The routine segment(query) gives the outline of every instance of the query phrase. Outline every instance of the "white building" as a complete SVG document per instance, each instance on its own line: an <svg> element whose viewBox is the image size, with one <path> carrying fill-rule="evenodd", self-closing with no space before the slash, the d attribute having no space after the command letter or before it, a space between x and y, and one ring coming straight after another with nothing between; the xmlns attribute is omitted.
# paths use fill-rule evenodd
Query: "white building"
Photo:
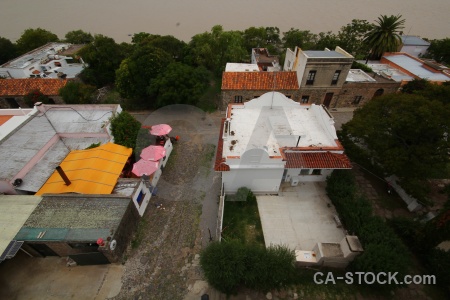
<svg viewBox="0 0 450 300"><path fill-rule="evenodd" d="M256 99L240 104L232 104L228 106L226 118L223 119L220 134L215 165L215 170L222 172L222 180L225 193L235 193L239 187L247 187L255 193L278 193L280 186L283 182L288 182L292 185L296 185L300 182L313 181L324 181L333 169L350 169L351 165L347 157L343 154L344 150L337 138L333 118L323 105L302 105L277 92L269 92Z"/></svg>
<svg viewBox="0 0 450 300"><path fill-rule="evenodd" d="M69 55L73 54L80 49L80 45L74 45L67 43L49 43L41 47L27 53L0 66L0 77L11 79L30 78L75 78L86 66L83 60L80 58L75 59Z"/></svg>
<svg viewBox="0 0 450 300"><path fill-rule="evenodd" d="M402 35L401 38L402 42L400 47L399 52L403 52L415 57L419 57L425 54L426 54L427 51L430 45L430 43L424 40L417 36L406 35Z"/></svg>

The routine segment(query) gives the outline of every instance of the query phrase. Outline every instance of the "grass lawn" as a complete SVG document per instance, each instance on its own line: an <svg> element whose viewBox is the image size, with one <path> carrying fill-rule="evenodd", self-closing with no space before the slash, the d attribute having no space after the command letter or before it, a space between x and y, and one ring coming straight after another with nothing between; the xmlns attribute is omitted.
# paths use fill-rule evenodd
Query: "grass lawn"
<svg viewBox="0 0 450 300"><path fill-rule="evenodd" d="M265 247L264 239L256 198L251 192L247 197L247 201L225 201L222 235L224 240L235 239L240 241L243 243L258 243Z"/></svg>

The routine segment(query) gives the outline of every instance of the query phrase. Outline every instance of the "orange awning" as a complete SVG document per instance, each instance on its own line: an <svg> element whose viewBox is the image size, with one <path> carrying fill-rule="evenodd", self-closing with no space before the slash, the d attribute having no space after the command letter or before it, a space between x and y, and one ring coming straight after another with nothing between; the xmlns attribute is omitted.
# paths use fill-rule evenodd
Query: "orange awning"
<svg viewBox="0 0 450 300"><path fill-rule="evenodd" d="M49 194L71 193L90 194L111 194L124 166L132 152L132 149L112 143L108 143L92 149L84 150L75 150L70 152L60 165L71 183L68 187L56 170L36 194L36 195Z"/></svg>

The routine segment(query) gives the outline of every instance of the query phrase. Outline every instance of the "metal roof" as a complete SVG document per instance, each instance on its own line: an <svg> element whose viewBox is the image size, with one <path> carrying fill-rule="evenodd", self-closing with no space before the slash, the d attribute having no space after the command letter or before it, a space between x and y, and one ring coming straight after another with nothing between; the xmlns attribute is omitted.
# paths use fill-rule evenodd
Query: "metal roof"
<svg viewBox="0 0 450 300"><path fill-rule="evenodd" d="M386 59L394 63L402 68L418 77L432 81L449 81L450 77L445 75L441 73L436 73L429 70L423 66L423 63L410 57L406 55L388 55L386 56L382 56Z"/></svg>
<svg viewBox="0 0 450 300"><path fill-rule="evenodd" d="M119 225L132 198L102 195L98 197L71 195L52 195L50 196L44 196L43 199L33 212L15 237L16 240L33 241L63 240L68 241L85 241L96 240L100 237L106 239L106 237L111 235L111 231L115 232ZM38 238L39 232L46 232L42 238Z"/></svg>
<svg viewBox="0 0 450 300"><path fill-rule="evenodd" d="M112 143L108 143L92 149L71 151L63 161L59 164L71 182L70 186L66 184L56 170L36 194L36 195L49 194L74 193L85 194L110 194L113 190L126 162L132 153L132 149Z"/></svg>
<svg viewBox="0 0 450 300"><path fill-rule="evenodd" d="M405 35L401 37L403 45L408 46L428 46L431 44L417 36L411 36Z"/></svg>
<svg viewBox="0 0 450 300"><path fill-rule="evenodd" d="M348 56L346 56L338 52L334 51L325 51L311 50L307 50L302 52L311 58L348 58Z"/></svg>
<svg viewBox="0 0 450 300"><path fill-rule="evenodd" d="M0 195L0 255L4 252L8 245L14 238L41 200L41 197L25 195Z"/></svg>

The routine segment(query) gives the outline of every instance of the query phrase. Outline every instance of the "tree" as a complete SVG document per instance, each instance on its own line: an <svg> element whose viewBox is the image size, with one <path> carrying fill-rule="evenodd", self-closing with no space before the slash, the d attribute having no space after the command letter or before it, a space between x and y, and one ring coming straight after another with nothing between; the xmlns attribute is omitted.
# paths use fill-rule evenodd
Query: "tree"
<svg viewBox="0 0 450 300"><path fill-rule="evenodd" d="M187 44L170 35L162 36L143 33L140 33L139 36L135 35L134 34L133 39L138 47L150 47L159 48L163 50L167 53L172 56L175 61L182 61L184 57L186 50ZM136 41L140 41L137 44Z"/></svg>
<svg viewBox="0 0 450 300"><path fill-rule="evenodd" d="M296 46L305 50L312 49L317 41L317 35L312 33L308 30L304 31L301 31L297 29L292 28L288 31L283 33L282 43L284 48L289 48L294 50Z"/></svg>
<svg viewBox="0 0 450 300"><path fill-rule="evenodd" d="M119 114L118 114L111 118L111 131L114 138L114 143L130 148L134 150L136 146L137 136L140 129L141 125L132 115L125 111L123 111Z"/></svg>
<svg viewBox="0 0 450 300"><path fill-rule="evenodd" d="M333 50L338 46L340 42L339 42L338 38L335 34L330 31L328 32L323 32L319 33L317 42L316 43L312 48L312 49L319 50L323 50L326 48Z"/></svg>
<svg viewBox="0 0 450 300"><path fill-rule="evenodd" d="M65 42L75 44L86 44L90 43L94 40L93 36L89 33L82 30L75 30L73 31L69 31L65 36Z"/></svg>
<svg viewBox="0 0 450 300"><path fill-rule="evenodd" d="M450 146L447 137L450 128L449 107L440 102L427 99L419 95L393 94L383 96L375 99L356 111L352 120L343 126L344 132L367 146L374 161L382 166L391 174L396 174L401 177L422 179L427 177L434 168L441 168L449 159L448 153Z"/></svg>
<svg viewBox="0 0 450 300"><path fill-rule="evenodd" d="M203 67L199 67L195 68L181 63L171 63L164 72L159 74L156 78L151 81L148 92L152 96L156 99L156 106L159 107L172 104L188 104L195 105L207 89L209 82L209 72Z"/></svg>
<svg viewBox="0 0 450 300"><path fill-rule="evenodd" d="M368 32L364 40L364 44L366 42L370 49L370 57L374 59L379 59L384 52L393 52L398 51L398 49L401 44L401 38L398 33L400 29L404 29L403 25L405 22L401 15L394 16L394 15L389 16L381 15L376 21L377 25L374 26L372 30Z"/></svg>
<svg viewBox="0 0 450 300"><path fill-rule="evenodd" d="M58 38L56 34L41 28L33 29L29 28L24 31L20 38L16 42L19 54L23 54L46 44L50 42L57 42Z"/></svg>
<svg viewBox="0 0 450 300"><path fill-rule="evenodd" d="M24 101L29 107L33 107L37 102L41 102L45 104L49 104L49 97L44 94L38 89L31 91L24 96Z"/></svg>
<svg viewBox="0 0 450 300"><path fill-rule="evenodd" d="M412 79L414 80L408 82L407 84L402 87L402 93L411 94L416 93L420 91L422 91L426 89L430 89L432 84L428 80L424 79Z"/></svg>
<svg viewBox="0 0 450 300"><path fill-rule="evenodd" d="M144 46L142 47L138 47L131 56L123 60L119 68L116 72L116 87L122 97L138 100L141 104L145 104L141 101L147 97L148 97L148 89L152 80L165 70L168 65L173 61L173 58L166 52L158 48ZM152 107L151 103L146 103L146 107Z"/></svg>
<svg viewBox="0 0 450 300"><path fill-rule="evenodd" d="M88 104L92 103L93 95L96 90L96 86L87 85L77 81L69 81L66 85L59 90L59 94L63 99L65 103L70 104Z"/></svg>
<svg viewBox="0 0 450 300"><path fill-rule="evenodd" d="M124 52L121 46L115 43L114 39L101 35L95 35L93 42L82 48L78 53L89 65L89 67L84 69L80 75L84 82L99 87L101 87L105 85L114 83L115 79L115 73L124 57Z"/></svg>
<svg viewBox="0 0 450 300"><path fill-rule="evenodd" d="M450 38L446 38L444 39L436 40L432 40L428 49L427 52L430 57L439 62L445 63L445 64L449 65L450 63Z"/></svg>
<svg viewBox="0 0 450 300"><path fill-rule="evenodd" d="M209 70L213 71L215 75L220 76L224 69L227 62L242 62L248 54L244 47L244 42L242 34L240 31L224 31L221 25L216 25L211 30L211 32L207 32L193 36L189 45L189 53L186 61L193 65L199 66L203 66Z"/></svg>
<svg viewBox="0 0 450 300"><path fill-rule="evenodd" d="M365 57L370 49L367 44L363 42L366 35L373 29L374 25L365 20L353 19L351 23L341 27L341 30L338 32L339 46L357 58L361 58Z"/></svg>
<svg viewBox="0 0 450 300"><path fill-rule="evenodd" d="M0 65L16 57L16 46L8 39L1 37L0 38L0 50L1 48L0 55Z"/></svg>

